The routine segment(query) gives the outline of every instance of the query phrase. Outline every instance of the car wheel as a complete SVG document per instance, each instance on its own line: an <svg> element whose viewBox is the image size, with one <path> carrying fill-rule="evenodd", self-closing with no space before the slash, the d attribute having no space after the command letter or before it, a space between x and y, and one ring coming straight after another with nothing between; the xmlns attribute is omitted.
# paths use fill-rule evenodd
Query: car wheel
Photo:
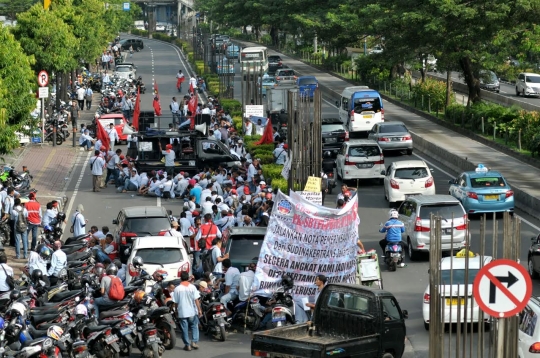
<svg viewBox="0 0 540 358"><path fill-rule="evenodd" d="M517 85L515 91L516 92L516 96L519 97L520 93L518 90Z"/></svg>
<svg viewBox="0 0 540 358"><path fill-rule="evenodd" d="M413 151L413 149L407 149L407 155L412 155Z"/></svg>
<svg viewBox="0 0 540 358"><path fill-rule="evenodd" d="M424 327L426 331L429 331L429 325L430 327L429 323L425 322L424 323Z"/></svg>
<svg viewBox="0 0 540 358"><path fill-rule="evenodd" d="M140 48L138 46L136 49L136 52L140 52Z"/></svg>
<svg viewBox="0 0 540 358"><path fill-rule="evenodd" d="M522 96L525 97L526 97L525 92L525 90L522 91Z"/></svg>
<svg viewBox="0 0 540 358"><path fill-rule="evenodd" d="M532 258L529 257L528 262L528 271L531 278L536 279L540 277L540 276L534 269L534 264Z"/></svg>
<svg viewBox="0 0 540 358"><path fill-rule="evenodd" d="M419 253L415 250L414 250L410 239L407 240L409 258L411 261L415 261L418 259Z"/></svg>

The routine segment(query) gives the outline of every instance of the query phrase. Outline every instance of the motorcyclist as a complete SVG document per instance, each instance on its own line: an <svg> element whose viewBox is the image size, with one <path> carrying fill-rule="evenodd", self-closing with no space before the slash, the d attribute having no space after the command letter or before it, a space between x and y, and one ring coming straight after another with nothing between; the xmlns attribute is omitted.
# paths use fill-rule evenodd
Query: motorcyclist
<svg viewBox="0 0 540 358"><path fill-rule="evenodd" d="M399 215L397 210L393 209L389 211L390 218L381 228L378 232L386 233L385 237L378 242L382 250L384 258L386 247L388 243L402 243L402 235L405 231L404 223L398 220ZM405 267L404 258L399 266Z"/></svg>

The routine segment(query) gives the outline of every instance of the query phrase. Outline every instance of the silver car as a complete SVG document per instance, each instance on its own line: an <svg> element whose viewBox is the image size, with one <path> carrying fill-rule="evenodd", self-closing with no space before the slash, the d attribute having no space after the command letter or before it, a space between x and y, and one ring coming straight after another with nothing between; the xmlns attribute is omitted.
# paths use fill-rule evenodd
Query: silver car
<svg viewBox="0 0 540 358"><path fill-rule="evenodd" d="M118 65L115 70L115 75L118 77L122 79L129 79L131 74L133 79L134 78L135 78L136 73L133 67L129 65Z"/></svg>
<svg viewBox="0 0 540 358"><path fill-rule="evenodd" d="M408 155L413 154L413 142L411 133L408 130L404 123L395 121L391 122L381 122L374 125L368 133L368 139L375 140L383 151L389 151L393 150L398 151L406 150Z"/></svg>

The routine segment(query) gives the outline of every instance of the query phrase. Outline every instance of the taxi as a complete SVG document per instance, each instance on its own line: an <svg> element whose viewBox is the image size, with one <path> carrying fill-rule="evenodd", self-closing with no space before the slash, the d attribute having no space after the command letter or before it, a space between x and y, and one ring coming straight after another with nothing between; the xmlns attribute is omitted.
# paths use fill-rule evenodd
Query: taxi
<svg viewBox="0 0 540 358"><path fill-rule="evenodd" d="M501 173L493 171L481 164L473 171L464 172L457 178L449 181L450 186L449 190L449 194L460 200L466 212L470 214L485 213L503 212L507 211L513 214L514 210L514 192Z"/></svg>
<svg viewBox="0 0 540 358"><path fill-rule="evenodd" d="M118 134L120 141L127 143L127 136L129 135L123 133L124 131L124 127L129 124L125 118L122 113L112 113L110 114L106 114L99 117L98 120L105 129L108 130L111 123L113 124Z"/></svg>
<svg viewBox="0 0 540 358"><path fill-rule="evenodd" d="M479 307L476 301L473 297L473 284L477 274L481 268L493 260L492 256L480 256L468 250L468 278L466 273L467 249L463 249L454 256L450 256L442 258L440 264L440 273L441 281L439 286L441 299L441 316L443 323L464 323L466 318L466 322L471 323L480 323L481 316ZM430 308L431 298L430 285L428 284L423 296L423 305L422 310L425 330L429 330L430 322ZM484 324L489 324L490 316L484 313L483 320ZM467 309L467 313L465 316L465 309Z"/></svg>
<svg viewBox="0 0 540 358"><path fill-rule="evenodd" d="M262 95L265 96L266 96L267 92L267 90L272 88L276 87L277 84L276 83L275 77L265 74L262 79Z"/></svg>

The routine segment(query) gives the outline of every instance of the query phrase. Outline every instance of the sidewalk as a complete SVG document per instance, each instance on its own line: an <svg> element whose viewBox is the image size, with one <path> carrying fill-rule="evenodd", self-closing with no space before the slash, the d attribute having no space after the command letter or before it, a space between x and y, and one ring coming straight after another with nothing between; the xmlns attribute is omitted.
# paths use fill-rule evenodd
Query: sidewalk
<svg viewBox="0 0 540 358"><path fill-rule="evenodd" d="M430 155L457 172L472 170L480 163L499 171L503 174L513 188L517 207L534 217L540 219L540 184L538 180L540 176L540 169L514 157L497 150L495 146L487 145L472 139L440 124L434 119L426 119L427 115L415 111L383 96L386 101L385 114L387 120L402 120L412 132L415 148ZM295 70L301 75L311 75L316 77L323 93L334 100L338 100L344 88L354 85L345 80L311 66L299 60L269 49L269 54L279 54L287 65ZM244 46L261 46L254 43L234 40ZM399 113L400 107L411 112L405 115Z"/></svg>
<svg viewBox="0 0 540 358"><path fill-rule="evenodd" d="M88 152L79 151L78 140L78 132L76 139L76 148L72 146L72 133L64 144L54 147L46 143L44 144L28 144L23 147L15 149L12 154L2 156L6 164L9 164L17 170L21 171L23 165L27 167L33 177L32 188L37 189L37 199L41 204L43 212L46 210L46 203L56 199L62 202L60 208L62 211L66 203L69 198L65 198L65 191L68 181L72 174L76 160L79 154ZM14 269L15 275L17 278L20 269L26 264L26 260L20 259L16 261L14 247L6 246L4 249L8 257L8 265ZM81 121L91 121L95 112L91 110L82 112ZM29 245L31 245L31 238L29 238Z"/></svg>

